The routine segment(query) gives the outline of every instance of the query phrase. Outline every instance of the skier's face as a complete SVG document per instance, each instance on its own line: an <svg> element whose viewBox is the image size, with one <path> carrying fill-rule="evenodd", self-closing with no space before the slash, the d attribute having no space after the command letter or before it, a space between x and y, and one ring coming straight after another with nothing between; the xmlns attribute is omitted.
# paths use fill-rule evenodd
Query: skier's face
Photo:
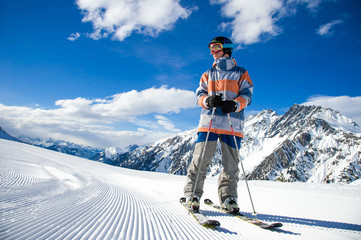
<svg viewBox="0 0 361 240"><path fill-rule="evenodd" d="M222 57L224 53L222 49L221 51L215 52L216 51L211 51L211 55L213 56L214 60L216 60Z"/></svg>

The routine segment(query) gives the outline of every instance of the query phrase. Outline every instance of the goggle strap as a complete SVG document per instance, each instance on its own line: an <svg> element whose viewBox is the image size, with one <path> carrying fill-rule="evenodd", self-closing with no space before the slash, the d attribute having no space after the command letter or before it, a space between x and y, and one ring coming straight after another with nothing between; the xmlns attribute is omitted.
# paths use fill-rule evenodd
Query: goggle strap
<svg viewBox="0 0 361 240"><path fill-rule="evenodd" d="M232 48L233 50L234 46L233 44L232 44L223 44L223 48Z"/></svg>

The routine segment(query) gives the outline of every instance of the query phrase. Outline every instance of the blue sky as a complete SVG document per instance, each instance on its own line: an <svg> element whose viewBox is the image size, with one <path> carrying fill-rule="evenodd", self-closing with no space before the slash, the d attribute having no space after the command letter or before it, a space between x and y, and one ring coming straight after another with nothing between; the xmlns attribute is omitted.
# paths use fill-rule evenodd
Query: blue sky
<svg viewBox="0 0 361 240"><path fill-rule="evenodd" d="M121 146L151 142L187 130L197 128L200 109L195 103L195 93L201 74L212 66L213 61L207 46L213 37L221 35L231 38L236 46L233 56L239 65L247 69L254 84L254 95L252 104L247 110L249 115L269 108L282 115L293 104L313 104L335 108L361 125L361 85L360 81L361 51L361 2L357 0L221 0L199 1L154 0L140 1L78 0L28 1L22 0L8 1L0 0L0 126L15 137L23 134L33 137L62 139L82 144L100 147Z"/></svg>

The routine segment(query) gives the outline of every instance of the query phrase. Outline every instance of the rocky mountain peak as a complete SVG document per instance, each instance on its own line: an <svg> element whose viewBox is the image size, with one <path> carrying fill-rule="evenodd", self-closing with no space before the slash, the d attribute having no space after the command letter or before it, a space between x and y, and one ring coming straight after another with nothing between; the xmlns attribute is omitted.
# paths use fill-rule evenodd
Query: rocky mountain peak
<svg viewBox="0 0 361 240"><path fill-rule="evenodd" d="M334 110L317 106L306 106L294 104L285 114L280 116L273 110L264 110L257 114L248 116L246 120L244 137L240 153L249 179L262 179L266 180L316 182L351 182L361 177L360 157L361 153L361 135L357 133L359 127L349 119ZM191 158L196 138L196 130L191 130L168 139L162 140L150 145L137 148L121 155L111 161L113 165L151 171L158 171L184 175ZM210 175L217 175L221 168L221 150L217 149L209 170Z"/></svg>

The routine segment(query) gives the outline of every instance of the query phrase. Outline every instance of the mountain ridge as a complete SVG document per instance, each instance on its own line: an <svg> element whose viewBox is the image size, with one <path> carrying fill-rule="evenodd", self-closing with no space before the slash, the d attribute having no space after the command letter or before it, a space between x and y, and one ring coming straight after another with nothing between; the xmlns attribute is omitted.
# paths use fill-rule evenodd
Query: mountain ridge
<svg viewBox="0 0 361 240"><path fill-rule="evenodd" d="M353 182L361 177L360 157L361 153L361 131L358 125L335 110L316 106L306 106L294 104L284 115L278 115L275 111L268 109L257 114L248 116L246 120L244 137L240 151L240 155L246 170L247 178L257 180L290 181L331 183L338 182ZM153 144L135 148L131 151L115 155L111 158L101 157L95 160L104 161L113 165L140 170L165 172L167 173L185 175L192 153L196 139L196 129L179 134L174 137L161 140ZM221 153L218 147L207 174L214 176L220 173L221 165Z"/></svg>

